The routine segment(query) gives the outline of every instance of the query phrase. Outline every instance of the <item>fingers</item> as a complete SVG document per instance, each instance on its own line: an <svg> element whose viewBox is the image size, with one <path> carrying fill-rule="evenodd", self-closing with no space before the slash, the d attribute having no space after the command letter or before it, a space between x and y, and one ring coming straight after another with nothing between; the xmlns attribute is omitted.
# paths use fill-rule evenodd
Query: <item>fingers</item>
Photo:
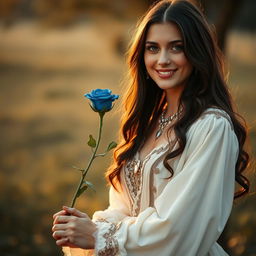
<svg viewBox="0 0 256 256"><path fill-rule="evenodd" d="M75 208L67 207L68 206L63 206L63 210L62 210L58 212L53 215L53 218L56 219L56 217L66 215L71 215L79 217L88 218L88 215L80 211Z"/></svg>
<svg viewBox="0 0 256 256"><path fill-rule="evenodd" d="M63 237L65 238L62 238L56 241L56 245L60 246L64 246L68 244L69 240L67 237Z"/></svg>
<svg viewBox="0 0 256 256"><path fill-rule="evenodd" d="M68 222L72 217L73 216L67 216L59 215L61 216L56 216L53 222L53 225L58 224L63 224Z"/></svg>
<svg viewBox="0 0 256 256"><path fill-rule="evenodd" d="M68 227L67 226L66 224L55 224L54 226L53 224L52 230L53 232L59 230L64 230Z"/></svg>
<svg viewBox="0 0 256 256"><path fill-rule="evenodd" d="M65 210L62 210L58 212L53 215L54 220L57 216L63 215L66 215L67 214Z"/></svg>
<svg viewBox="0 0 256 256"><path fill-rule="evenodd" d="M80 211L75 208L71 208L66 206L63 206L63 210L70 214L74 216L85 218L88 218L88 215Z"/></svg>
<svg viewBox="0 0 256 256"><path fill-rule="evenodd" d="M65 231L61 230L57 230L59 231L54 231L52 235L53 238L57 240L59 240L65 238L67 236Z"/></svg>
<svg viewBox="0 0 256 256"><path fill-rule="evenodd" d="M67 246L71 247L84 246L84 238L82 241L76 240L77 237L84 237L84 231L88 225L92 222L91 221L87 214L84 213L74 208L66 207L68 206L63 206L63 210L60 211L53 215L53 220L54 218L52 230L53 232L52 236L56 241L56 245L61 246Z"/></svg>

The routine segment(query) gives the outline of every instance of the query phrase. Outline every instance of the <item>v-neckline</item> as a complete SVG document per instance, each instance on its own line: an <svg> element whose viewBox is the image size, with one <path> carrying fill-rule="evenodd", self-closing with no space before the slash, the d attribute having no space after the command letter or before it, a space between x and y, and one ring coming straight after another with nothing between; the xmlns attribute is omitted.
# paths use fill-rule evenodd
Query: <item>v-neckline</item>
<svg viewBox="0 0 256 256"><path fill-rule="evenodd" d="M170 141L165 141L165 142L159 145L151 150L145 155L144 159L141 159L140 152L140 150L137 151L136 156L137 154L137 159L142 163L143 163L151 157L154 153L159 151L160 149L160 152L167 148L167 145L168 147L170 143L168 142Z"/></svg>

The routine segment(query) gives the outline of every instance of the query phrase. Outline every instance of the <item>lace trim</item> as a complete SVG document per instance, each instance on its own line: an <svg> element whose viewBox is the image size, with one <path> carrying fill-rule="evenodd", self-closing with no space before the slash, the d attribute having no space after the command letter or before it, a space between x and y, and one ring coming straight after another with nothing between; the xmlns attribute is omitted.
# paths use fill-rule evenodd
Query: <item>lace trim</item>
<svg viewBox="0 0 256 256"><path fill-rule="evenodd" d="M140 202L142 186L141 164L140 160L137 160L133 159L127 163L125 170L125 179L132 201L133 201L132 206L132 216L137 216L139 212L140 208Z"/></svg>
<svg viewBox="0 0 256 256"><path fill-rule="evenodd" d="M111 223L107 221L104 219L99 219L95 222L106 223L108 226L108 231L101 236L105 239L105 244L104 248L99 250L97 253L98 256L114 256L118 254L119 252L119 245L117 240L114 235L119 228L121 223L117 224Z"/></svg>
<svg viewBox="0 0 256 256"><path fill-rule="evenodd" d="M215 109L217 110L207 110L202 114L203 115L199 118L202 119L206 116L204 115L210 114L214 114L216 117L218 119L222 117L226 119L230 124L232 130L234 129L233 126L233 124L231 120L229 115L225 112L221 110Z"/></svg>
<svg viewBox="0 0 256 256"><path fill-rule="evenodd" d="M147 155L143 161L137 160L138 159L133 159L127 162L125 169L125 181L127 185L131 199L132 199L132 204L131 215L134 216L138 216L141 206L141 196L143 180L143 171L145 163L149 160L151 156L155 153L159 154L162 151L169 146L168 142L166 146L162 146L153 150Z"/></svg>

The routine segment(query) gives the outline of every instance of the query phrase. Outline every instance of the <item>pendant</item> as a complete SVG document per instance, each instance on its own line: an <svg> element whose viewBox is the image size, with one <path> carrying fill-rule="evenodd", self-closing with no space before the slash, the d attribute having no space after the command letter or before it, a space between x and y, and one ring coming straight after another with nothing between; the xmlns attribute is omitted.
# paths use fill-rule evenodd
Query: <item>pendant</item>
<svg viewBox="0 0 256 256"><path fill-rule="evenodd" d="M158 130L156 133L155 138L156 136L156 139L160 137L162 133L162 130Z"/></svg>
<svg viewBox="0 0 256 256"><path fill-rule="evenodd" d="M137 173L140 169L140 160L139 160L135 162L134 169L134 174L138 174Z"/></svg>

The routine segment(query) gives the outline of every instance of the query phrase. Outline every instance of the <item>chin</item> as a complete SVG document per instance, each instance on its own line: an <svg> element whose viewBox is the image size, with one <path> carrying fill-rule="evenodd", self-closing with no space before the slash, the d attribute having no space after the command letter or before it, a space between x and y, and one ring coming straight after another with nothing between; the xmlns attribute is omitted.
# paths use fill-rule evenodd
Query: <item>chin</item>
<svg viewBox="0 0 256 256"><path fill-rule="evenodd" d="M156 83L160 89L164 90L173 91L183 91L184 87L184 85L183 84L171 83Z"/></svg>
<svg viewBox="0 0 256 256"><path fill-rule="evenodd" d="M179 86L175 84L165 83L155 83L159 86L158 87L164 90L171 89L178 87L179 87Z"/></svg>

